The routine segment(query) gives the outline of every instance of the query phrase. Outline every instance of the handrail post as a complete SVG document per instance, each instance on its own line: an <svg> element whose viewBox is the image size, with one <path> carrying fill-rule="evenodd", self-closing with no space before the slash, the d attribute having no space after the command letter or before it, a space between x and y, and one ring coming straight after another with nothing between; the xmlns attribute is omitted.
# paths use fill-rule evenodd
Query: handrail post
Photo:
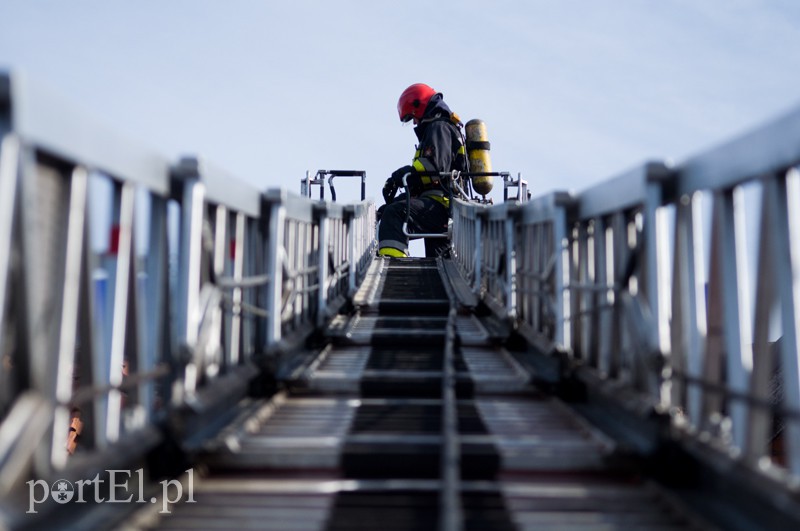
<svg viewBox="0 0 800 531"><path fill-rule="evenodd" d="M482 280L481 276L483 247L482 243L482 216L480 211L475 217L475 247L473 279L473 292L479 296L481 296L481 286Z"/></svg>
<svg viewBox="0 0 800 531"><path fill-rule="evenodd" d="M569 270L568 263L569 259L567 246L567 230L566 209L562 206L555 210L553 220L554 294L555 323L554 344L562 346L565 350L570 351L572 347L565 311L569 306L568 302L569 294L567 290Z"/></svg>
<svg viewBox="0 0 800 531"><path fill-rule="evenodd" d="M319 226L319 243L317 281L318 290L317 297L317 305L316 326L323 326L325 322L328 297L328 291L327 286L329 273L328 260L330 229L326 205L322 203L318 203L314 205L314 216Z"/></svg>
<svg viewBox="0 0 800 531"><path fill-rule="evenodd" d="M514 247L516 222L517 220L516 211L509 208L507 212L507 217L504 223L505 235L505 242L506 266L505 270L506 300L506 314L512 321L516 319L517 314L516 301L517 286L516 285L516 259Z"/></svg>
<svg viewBox="0 0 800 531"><path fill-rule="evenodd" d="M268 350L281 340L283 271L283 266L285 262L285 250L283 245L284 235L284 228L286 213L283 203L284 195L280 190L269 190L265 196L266 210L265 220L267 224L265 232L269 234L268 238L266 264L267 274L272 280L267 286L267 310L270 317L266 326L266 341L265 350Z"/></svg>

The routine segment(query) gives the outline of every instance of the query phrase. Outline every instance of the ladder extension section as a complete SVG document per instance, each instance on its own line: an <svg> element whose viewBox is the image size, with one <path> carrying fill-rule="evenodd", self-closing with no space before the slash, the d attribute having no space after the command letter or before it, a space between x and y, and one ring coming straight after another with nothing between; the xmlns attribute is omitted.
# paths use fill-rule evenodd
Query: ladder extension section
<svg viewBox="0 0 800 531"><path fill-rule="evenodd" d="M136 516L147 528L310 529L594 529L695 529L698 523L657 487L629 473L613 442L594 429L558 400L544 395L531 385L529 375L474 313L458 311L440 259L376 259L354 299L355 311L332 320L317 359L284 391L262 403L247 417L223 430L207 447L201 460L208 473L194 483L197 503L174 506L170 515L158 520L152 509Z"/></svg>

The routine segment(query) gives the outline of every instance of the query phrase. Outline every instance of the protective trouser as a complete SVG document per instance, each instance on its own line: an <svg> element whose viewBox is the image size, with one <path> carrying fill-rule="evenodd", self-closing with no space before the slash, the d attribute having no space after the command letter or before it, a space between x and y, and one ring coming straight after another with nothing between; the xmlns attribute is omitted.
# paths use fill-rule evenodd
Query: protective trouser
<svg viewBox="0 0 800 531"><path fill-rule="evenodd" d="M406 218L406 198L400 195L395 202L386 205L382 214L378 234L380 254L390 256L407 256L409 238L403 232L402 228ZM430 197L417 197L410 200L410 217L408 223L408 231L412 233L443 233L447 231L448 217L448 209L440 202ZM446 246L446 240L442 239L441 243Z"/></svg>

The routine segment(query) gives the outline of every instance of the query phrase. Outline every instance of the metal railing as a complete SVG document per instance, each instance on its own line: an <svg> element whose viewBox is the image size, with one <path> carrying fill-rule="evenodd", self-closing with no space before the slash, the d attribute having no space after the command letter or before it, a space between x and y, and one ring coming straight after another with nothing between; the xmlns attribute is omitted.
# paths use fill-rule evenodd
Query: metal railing
<svg viewBox="0 0 800 531"><path fill-rule="evenodd" d="M276 189L266 192L262 223L270 229L266 259L267 277L272 280L267 289L267 314L278 317L268 319L266 341L270 349L284 350L291 347L293 338L302 338L327 319L331 318L347 297L352 296L363 278L376 250L374 204L367 202L346 206L317 202Z"/></svg>
<svg viewBox="0 0 800 531"><path fill-rule="evenodd" d="M369 201L342 207L271 189L264 194L193 158L173 164L92 124L51 95L15 76L0 76L0 495L13 497L27 478L80 477L81 472L108 463L109 455L140 456L159 441L156 426L176 409L202 416L207 404L238 400L263 361L289 351L330 318L358 288L375 254L375 209ZM490 206L454 200L451 254L459 271L474 293L540 351L563 353L573 364L632 392L657 411L669 413L674 429L724 449L730 457L791 482L800 476L800 171L800 110L672 168L654 161L576 195L557 192L528 201L521 179L519 202ZM80 432L79 460L68 457L69 426ZM783 442L784 455L775 455L775 438ZM767 456L781 467L764 466Z"/></svg>
<svg viewBox="0 0 800 531"><path fill-rule="evenodd" d="M514 318L516 314L515 296L517 291L513 288L515 263L514 244L514 225L519 209L518 205L511 203L505 203L496 207L466 202L459 199L453 199L452 207L453 217L453 230L452 243L453 255L462 275L476 294L480 294L495 311L507 318Z"/></svg>
<svg viewBox="0 0 800 531"><path fill-rule="evenodd" d="M510 318L522 335L545 352L561 350L578 366L591 368L599 378L634 391L657 411L669 411L674 426L688 435L726 449L729 455L764 471L765 457L796 478L800 473L800 288L800 171L800 111L795 111L756 131L672 167L653 161L574 196L560 191L523 204L507 204L489 207L454 201L452 254L467 284L499 315ZM784 455L775 452L775 439L781 439Z"/></svg>
<svg viewBox="0 0 800 531"><path fill-rule="evenodd" d="M579 194L575 199L575 208L569 217L565 266L569 298L565 312L565 345L574 357L598 369L601 374L630 383L636 389L649 394L654 400L661 401L657 375L662 363L661 353L666 352L668 345L658 341L668 325L658 301L665 296L658 289L658 279L663 277L665 262L657 257L656 245L662 236L656 233L656 210L660 205L662 180L668 175L665 166L653 163L638 168Z"/></svg>
<svg viewBox="0 0 800 531"><path fill-rule="evenodd" d="M0 74L0 411L0 498L20 495L27 479L81 478L89 470L104 470L113 459L138 460L165 437L160 428L174 412L181 412L181 423L166 430L188 444L197 426L189 417L213 416L248 394L248 385L260 371L275 370L269 361L334 316L363 280L376 249L374 205L368 201L347 206L318 202L277 190L260 191L193 157L173 163L119 138L17 75Z"/></svg>
<svg viewBox="0 0 800 531"><path fill-rule="evenodd" d="M301 181L301 195L305 197L311 198L312 194L312 186L320 186L320 192L319 198L322 202L325 198L325 186L326 178L330 190L332 202L336 202L337 198L336 191L333 182L336 177L356 177L360 179L360 200L364 201L366 197L366 172L354 170L318 170L312 178L310 172L306 172L306 176Z"/></svg>
<svg viewBox="0 0 800 531"><path fill-rule="evenodd" d="M567 294L564 289L565 283L565 271L564 242L566 237L567 211L572 202L567 193L552 193L527 203L519 209L514 230L515 277L514 284L516 291L516 309L519 329L531 343L541 346L544 351L552 345L569 345L569 336L567 325L569 314L565 311L569 308Z"/></svg>

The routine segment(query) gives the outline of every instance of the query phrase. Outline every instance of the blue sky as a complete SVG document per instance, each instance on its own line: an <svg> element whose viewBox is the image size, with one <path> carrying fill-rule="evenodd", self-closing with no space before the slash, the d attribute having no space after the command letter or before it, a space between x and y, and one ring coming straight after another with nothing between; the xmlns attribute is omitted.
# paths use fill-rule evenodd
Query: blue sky
<svg viewBox="0 0 800 531"><path fill-rule="evenodd" d="M800 65L800 4L792 0L588 0L476 1L405 3L374 1L294 2L177 0L100 1L4 0L0 3L0 65L25 71L110 126L172 158L188 153L198 154L260 188L283 186L297 192L306 169L362 169L368 171L368 195L376 197L390 171L411 161L414 141L413 128L399 124L396 113L397 96L410 83L424 82L443 92L449 105L465 119L482 118L488 125L495 169L522 173L536 195L556 189L579 190L652 158L679 161L800 104L797 76Z"/></svg>

